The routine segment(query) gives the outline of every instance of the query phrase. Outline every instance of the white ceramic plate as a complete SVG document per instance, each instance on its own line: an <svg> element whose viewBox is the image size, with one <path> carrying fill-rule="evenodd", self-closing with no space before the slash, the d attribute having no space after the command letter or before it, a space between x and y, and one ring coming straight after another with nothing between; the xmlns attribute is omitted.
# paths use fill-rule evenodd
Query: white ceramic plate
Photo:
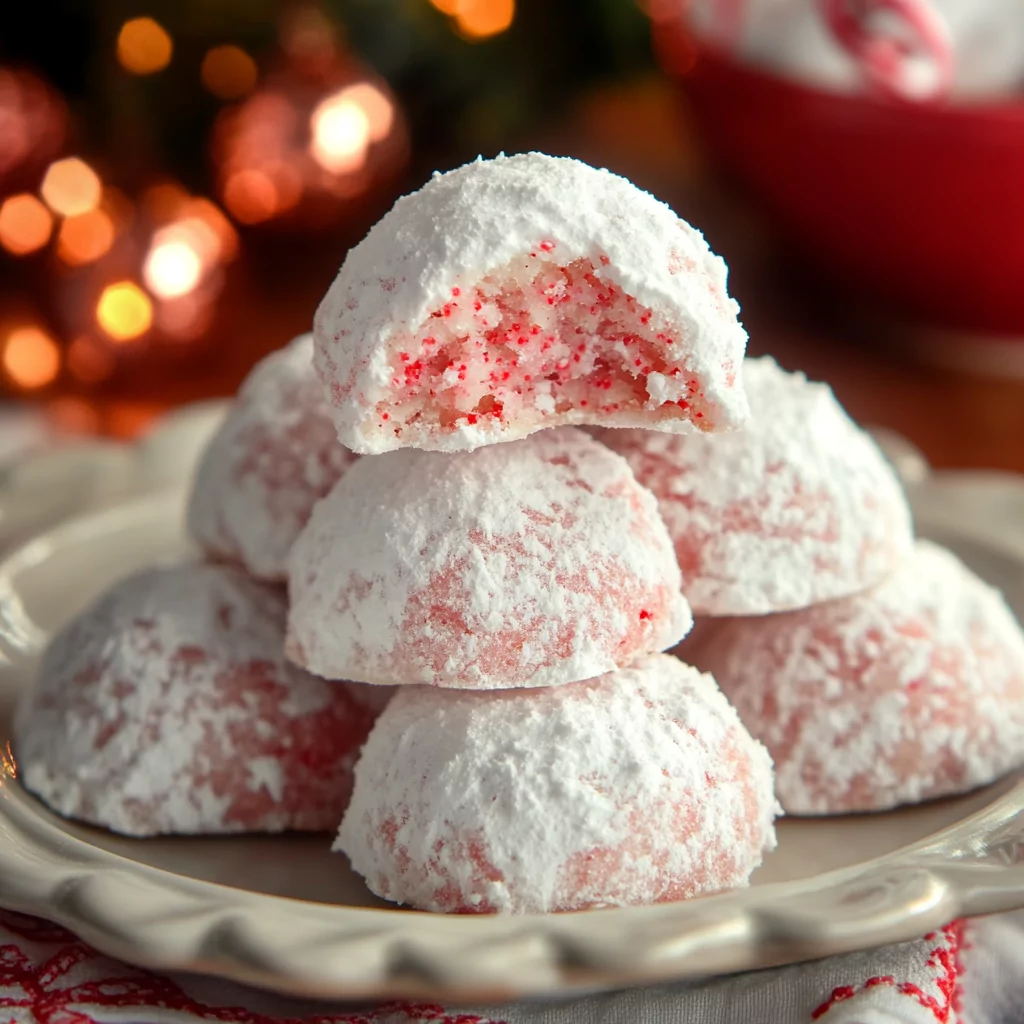
<svg viewBox="0 0 1024 1024"><path fill-rule="evenodd" d="M186 549L180 527L184 472L161 472L151 467L138 478L177 484L171 491L111 506L43 534L13 553L0 569L0 905L58 920L107 953L154 968L197 971L295 994L340 998L428 997L446 1001L486 1001L546 993L562 993L765 967L919 936L957 916L1024 906L1024 865L1016 862L1024 831L1024 783L1011 779L964 797L885 814L780 822L778 848L756 874L750 889L661 906L530 917L442 917L391 908L371 896L340 855L328 853L328 836L130 840L58 819L20 788L7 734L10 704L31 679L39 649L51 632L114 579L155 560L179 558ZM910 487L921 531L953 545L1024 612L1024 486L1016 476L959 474L931 476ZM18 496L0 486L0 514L19 504ZM89 493L103 495L102 481L92 480ZM119 493L151 487L126 485L122 474Z"/></svg>

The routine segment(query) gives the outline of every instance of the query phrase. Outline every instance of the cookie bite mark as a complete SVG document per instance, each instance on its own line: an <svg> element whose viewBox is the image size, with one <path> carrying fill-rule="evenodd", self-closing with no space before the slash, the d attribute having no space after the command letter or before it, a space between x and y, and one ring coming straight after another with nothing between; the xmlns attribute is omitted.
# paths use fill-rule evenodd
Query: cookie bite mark
<svg viewBox="0 0 1024 1024"><path fill-rule="evenodd" d="M403 198L349 255L314 318L318 368L332 395L332 411L342 443L363 454L376 454L403 447L457 452L524 437L546 427L570 424L645 425L670 432L731 430L746 418L745 397L731 369L742 359L746 338L726 289L726 266L708 248L702 236L662 204L624 179L573 160L529 154L472 163L434 178L418 192ZM398 282L386 291L381 280Z"/></svg>
<svg viewBox="0 0 1024 1024"><path fill-rule="evenodd" d="M595 422L607 417L648 415L652 421L685 420L702 430L710 421L710 410L699 380L673 356L685 343L685 325L671 325L600 274L601 263L579 258L563 265L554 260L555 242L541 242L527 255L461 288L412 332L393 338L389 387L375 408L398 442L430 425L453 432L462 425L500 433L510 421L517 429L569 422Z"/></svg>

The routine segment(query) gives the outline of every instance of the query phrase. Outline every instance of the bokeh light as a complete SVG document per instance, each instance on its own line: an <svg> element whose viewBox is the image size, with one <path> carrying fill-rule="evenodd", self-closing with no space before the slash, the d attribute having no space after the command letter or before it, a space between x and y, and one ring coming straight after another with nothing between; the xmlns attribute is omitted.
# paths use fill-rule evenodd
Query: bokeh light
<svg viewBox="0 0 1024 1024"><path fill-rule="evenodd" d="M264 164L264 171L272 182L277 196L276 202L275 215L283 213L297 205L302 197L304 187L302 173L294 163L280 160Z"/></svg>
<svg viewBox="0 0 1024 1024"><path fill-rule="evenodd" d="M221 198L232 216L242 223L255 224L268 220L298 201L302 190L302 173L292 165L297 150L299 121L298 112L290 100L276 91L257 94L221 118L215 136L215 158L220 166Z"/></svg>
<svg viewBox="0 0 1024 1024"><path fill-rule="evenodd" d="M258 74L256 63L246 51L235 45L225 45L212 48L205 54L201 67L201 79L205 87L218 98L225 100L237 99L251 92L256 85Z"/></svg>
<svg viewBox="0 0 1024 1024"><path fill-rule="evenodd" d="M224 185L223 198L232 214L241 222L247 224L255 224L272 218L278 209L278 193L273 181L266 173L253 169L244 169L231 174Z"/></svg>
<svg viewBox="0 0 1024 1024"><path fill-rule="evenodd" d="M211 200L201 197L192 197L180 209L179 229L190 234L197 249L205 258L222 262L229 262L237 256L238 246L237 233L224 213Z"/></svg>
<svg viewBox="0 0 1024 1024"><path fill-rule="evenodd" d="M99 325L114 341L127 343L146 333L152 324L153 314L152 301L138 285L130 281L122 281L107 286L101 294L96 309L96 318Z"/></svg>
<svg viewBox="0 0 1024 1024"><path fill-rule="evenodd" d="M213 307L211 303L201 301L197 295L191 294L161 302L158 311L158 326L171 340L188 341L196 337L208 328L212 318Z"/></svg>
<svg viewBox="0 0 1024 1024"><path fill-rule="evenodd" d="M395 117L395 106L391 99L370 82L360 82L342 90L337 96L338 101L350 101L356 104L365 115L369 125L369 137L372 142L379 142L386 138L392 129Z"/></svg>
<svg viewBox="0 0 1024 1024"><path fill-rule="evenodd" d="M97 209L65 219L61 225L58 235L57 251L60 258L69 266L80 266L96 261L110 250L115 237L115 225L110 215L104 209Z"/></svg>
<svg viewBox="0 0 1024 1024"><path fill-rule="evenodd" d="M170 246L184 246L190 250L199 262L201 272L223 257L223 246L221 237L215 227L201 216L194 213L156 232L153 237L151 251Z"/></svg>
<svg viewBox="0 0 1024 1024"><path fill-rule="evenodd" d="M43 198L53 211L64 216L74 216L93 210L100 202L102 189L99 177L84 161L74 156L54 162L47 170L40 190Z"/></svg>
<svg viewBox="0 0 1024 1024"><path fill-rule="evenodd" d="M86 335L75 339L68 348L66 356L67 367L71 374L82 383L92 385L97 384L110 377L115 370L116 362L114 355L105 344Z"/></svg>
<svg viewBox="0 0 1024 1024"><path fill-rule="evenodd" d="M41 388L51 383L60 371L61 355L58 345L47 333L37 326L24 326L12 330L4 341L1 361L5 372L12 382L23 389L30 390Z"/></svg>
<svg viewBox="0 0 1024 1024"><path fill-rule="evenodd" d="M323 76L334 88L318 87L306 73L279 73L242 103L225 109L217 120L211 141L211 156L217 172L219 200L235 221L256 225L276 219L322 232L341 215L349 201L395 177L408 158L408 135L401 109L384 81L351 73L356 69L335 67Z"/></svg>
<svg viewBox="0 0 1024 1024"><path fill-rule="evenodd" d="M344 95L344 91L323 100L311 114L311 151L318 164L335 173L357 170L365 163L370 139L370 121L366 111L352 98Z"/></svg>
<svg viewBox="0 0 1024 1024"><path fill-rule="evenodd" d="M184 239L172 239L159 242L155 241L147 256L143 269L144 280L151 291L160 298L172 298L185 295L192 291L199 283L203 268L201 259L195 248Z"/></svg>
<svg viewBox="0 0 1024 1024"><path fill-rule="evenodd" d="M507 30L514 20L515 8L514 0L460 0L454 13L456 26L460 34L471 40L479 40L489 38Z"/></svg>
<svg viewBox="0 0 1024 1024"><path fill-rule="evenodd" d="M8 197L0 207L0 242L6 250L16 255L23 255L36 251L46 245L52 231L53 219L48 209L35 197L27 193Z"/></svg>
<svg viewBox="0 0 1024 1024"><path fill-rule="evenodd" d="M61 97L41 79L26 70L0 67L0 177L3 181L4 191L10 191L8 178L18 180L20 187L25 187L34 176L34 171L60 151L66 131L67 111Z"/></svg>
<svg viewBox="0 0 1024 1024"><path fill-rule="evenodd" d="M125 69L135 74L142 75L152 74L165 68L170 62L173 51L173 43L171 37L161 25L150 17L140 17L126 21L119 32L116 50L118 60Z"/></svg>
<svg viewBox="0 0 1024 1024"><path fill-rule="evenodd" d="M175 182L162 182L148 188L141 199L144 215L155 228L149 238L142 265L142 277L149 294L156 299L151 304L152 324L164 340L187 341L199 335L208 326L215 299L223 285L223 276L214 272L218 266L235 258L238 251L238 235L223 211L209 199L190 195ZM259 199L244 190L237 200L243 207L249 202L252 216L260 216Z"/></svg>
<svg viewBox="0 0 1024 1024"><path fill-rule="evenodd" d="M458 13L460 6L465 6L467 0L430 0L430 2L437 10L446 15L453 16Z"/></svg>

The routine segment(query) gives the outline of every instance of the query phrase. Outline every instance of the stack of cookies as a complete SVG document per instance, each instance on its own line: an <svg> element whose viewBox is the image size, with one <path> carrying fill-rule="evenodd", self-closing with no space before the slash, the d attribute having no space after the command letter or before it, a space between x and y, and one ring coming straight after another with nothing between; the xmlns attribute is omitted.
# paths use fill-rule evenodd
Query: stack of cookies
<svg viewBox="0 0 1024 1024"><path fill-rule="evenodd" d="M624 179L574 161L533 154L467 164L400 201L350 254L317 313L313 331L266 359L250 375L198 469L187 522L204 560L146 572L118 585L55 639L18 718L17 753L24 783L59 812L132 834L340 828L336 845L380 897L439 912L545 912L674 900L743 885L775 842L776 789L769 750L779 764L779 799L794 814L881 807L982 784L1024 760L1024 639L1002 600L946 553L914 540L905 495L877 447L841 410L828 388L744 355L746 337L726 288L726 267L691 226Z"/></svg>

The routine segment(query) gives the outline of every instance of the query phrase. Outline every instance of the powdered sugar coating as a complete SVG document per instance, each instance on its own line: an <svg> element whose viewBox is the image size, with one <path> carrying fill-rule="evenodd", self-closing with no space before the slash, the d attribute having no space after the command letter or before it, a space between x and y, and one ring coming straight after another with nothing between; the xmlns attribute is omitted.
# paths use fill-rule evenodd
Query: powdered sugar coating
<svg viewBox="0 0 1024 1024"><path fill-rule="evenodd" d="M652 431L602 430L594 435L627 458L639 481L654 492L676 548L688 600L697 615L754 615L794 609L861 591L885 578L909 553L913 544L910 511L899 481L872 439L849 419L826 384L808 382L803 373L785 373L771 358L746 359L743 374L751 408L751 422L744 430L722 436L668 435Z"/></svg>
<svg viewBox="0 0 1024 1024"><path fill-rule="evenodd" d="M287 555L317 500L324 496L357 457L339 443L330 416L328 399L312 365L313 336L306 334L261 361L247 377L225 419L208 446L198 467L188 510L188 529L196 541L213 556L240 563L255 577L273 581L285 580Z"/></svg>
<svg viewBox="0 0 1024 1024"><path fill-rule="evenodd" d="M336 843L375 893L387 899L438 912L547 912L662 902L744 885L775 841L771 762L764 748L750 737L712 679L669 656L652 654L625 669L572 685L541 690L473 693L402 687L376 724L357 765L355 790Z"/></svg>
<svg viewBox="0 0 1024 1024"><path fill-rule="evenodd" d="M625 461L578 430L562 428L519 441L452 455L405 450L358 462L318 506L292 552L287 655L317 675L376 683L422 683L461 688L548 686L585 679L627 663L638 654L664 649L681 639L692 623L670 541L652 495L637 484Z"/></svg>
<svg viewBox="0 0 1024 1024"><path fill-rule="evenodd" d="M349 255L315 315L316 364L333 397L333 413L341 441L355 451L372 455L405 446L454 451L522 437L550 425L591 423L655 426L666 431L731 429L746 419L746 400L736 378L747 340L726 290L726 268L699 233L660 202L622 178L573 160L532 153L471 163L434 178L414 194L402 198Z"/></svg>
<svg viewBox="0 0 1024 1024"><path fill-rule="evenodd" d="M351 791L353 762L381 707L377 693L357 684L323 682L286 663L283 656L284 595L254 581L233 567L194 564L146 570L119 583L56 635L44 655L37 683L20 705L16 719L15 746L21 781L58 813L133 836L336 829Z"/></svg>
<svg viewBox="0 0 1024 1024"><path fill-rule="evenodd" d="M778 797L788 813L813 814L882 809L966 790L987 783L1024 762L1024 635L1000 594L968 571L950 552L920 540L900 571L869 593L787 614L753 619L723 619L690 657L714 674L749 728L767 746L776 763Z"/></svg>

